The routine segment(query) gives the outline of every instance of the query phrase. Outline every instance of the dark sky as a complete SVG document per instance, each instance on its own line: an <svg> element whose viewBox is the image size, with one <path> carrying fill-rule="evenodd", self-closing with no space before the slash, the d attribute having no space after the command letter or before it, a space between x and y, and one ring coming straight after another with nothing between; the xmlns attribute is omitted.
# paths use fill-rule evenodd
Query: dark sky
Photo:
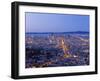
<svg viewBox="0 0 100 81"><path fill-rule="evenodd" d="M34 13L26 12L25 14L26 20L25 18L26 23L25 21L26 25L26 32L65 32L80 31L89 31L89 16L87 15L79 15L65 14L57 14L43 13Z"/></svg>

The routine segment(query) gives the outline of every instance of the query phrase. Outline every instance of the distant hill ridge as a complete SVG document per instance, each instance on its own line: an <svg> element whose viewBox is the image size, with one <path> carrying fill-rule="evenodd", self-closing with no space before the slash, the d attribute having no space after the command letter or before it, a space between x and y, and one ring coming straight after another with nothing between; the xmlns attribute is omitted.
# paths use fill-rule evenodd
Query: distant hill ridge
<svg viewBox="0 0 100 81"><path fill-rule="evenodd" d="M71 34L69 33L74 34L89 34L89 32L85 31L77 31L71 32L73 31L69 32L26 32L26 34Z"/></svg>

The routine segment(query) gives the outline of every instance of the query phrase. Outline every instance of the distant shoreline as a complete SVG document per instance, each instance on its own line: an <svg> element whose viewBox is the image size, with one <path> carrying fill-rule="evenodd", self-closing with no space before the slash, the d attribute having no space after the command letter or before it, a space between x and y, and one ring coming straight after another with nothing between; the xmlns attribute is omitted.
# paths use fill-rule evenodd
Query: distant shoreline
<svg viewBox="0 0 100 81"><path fill-rule="evenodd" d="M89 34L89 32L83 31L79 31L75 32L27 32L24 34Z"/></svg>

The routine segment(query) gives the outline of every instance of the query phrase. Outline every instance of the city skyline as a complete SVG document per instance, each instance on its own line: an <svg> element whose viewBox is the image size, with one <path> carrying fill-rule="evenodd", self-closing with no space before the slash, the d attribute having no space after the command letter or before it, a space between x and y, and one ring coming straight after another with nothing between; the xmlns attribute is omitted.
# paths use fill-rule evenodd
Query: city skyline
<svg viewBox="0 0 100 81"><path fill-rule="evenodd" d="M25 19L26 33L29 32L40 32L38 33L43 32L71 32L84 31L89 32L89 16L87 15L81 15L65 14L59 14L43 13L34 13L26 12L25 15Z"/></svg>

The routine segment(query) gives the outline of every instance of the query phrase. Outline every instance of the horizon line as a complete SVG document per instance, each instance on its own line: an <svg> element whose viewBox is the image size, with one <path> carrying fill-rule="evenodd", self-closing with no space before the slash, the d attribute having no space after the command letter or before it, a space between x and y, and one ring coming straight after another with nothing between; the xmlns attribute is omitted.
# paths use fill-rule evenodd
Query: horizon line
<svg viewBox="0 0 100 81"><path fill-rule="evenodd" d="M70 31L68 32L24 32L27 33L89 33L89 31Z"/></svg>

